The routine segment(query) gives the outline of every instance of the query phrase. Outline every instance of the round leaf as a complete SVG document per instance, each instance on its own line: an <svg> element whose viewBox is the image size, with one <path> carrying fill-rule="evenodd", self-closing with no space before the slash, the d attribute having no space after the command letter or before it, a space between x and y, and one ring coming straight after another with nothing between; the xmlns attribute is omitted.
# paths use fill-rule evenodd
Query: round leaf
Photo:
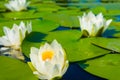
<svg viewBox="0 0 120 80"><path fill-rule="evenodd" d="M1 63L0 70L0 80L38 80L33 74L28 65L26 64L28 63L24 63L18 60L6 57L2 56L0 56L0 65Z"/></svg>
<svg viewBox="0 0 120 80"><path fill-rule="evenodd" d="M78 30L62 30L64 31L59 31L51 32L47 35L49 36L46 36L45 40L49 41L50 42L55 39L60 43L65 50L67 54L67 56L70 62L71 60L71 62L83 60L99 56L109 53L109 51L98 47L91 44L92 40L94 40L94 38L86 38L80 39L81 35L81 32Z"/></svg>
<svg viewBox="0 0 120 80"><path fill-rule="evenodd" d="M84 69L89 72L100 77L107 78L105 79L112 80L119 80L120 78L119 73L120 75L120 55L118 54L108 54L102 57L99 57L99 58L88 61L83 64L86 65L87 65Z"/></svg>

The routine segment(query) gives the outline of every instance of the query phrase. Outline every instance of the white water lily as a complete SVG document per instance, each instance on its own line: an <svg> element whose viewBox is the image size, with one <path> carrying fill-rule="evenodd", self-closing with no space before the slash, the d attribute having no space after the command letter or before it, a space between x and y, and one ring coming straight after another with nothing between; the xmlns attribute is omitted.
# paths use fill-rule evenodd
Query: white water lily
<svg viewBox="0 0 120 80"><path fill-rule="evenodd" d="M33 47L32 46L30 56L31 62L31 66L29 61L29 64L30 66L33 71L33 75L34 73L39 79L46 80L51 80L57 77L62 77L62 76L66 71L68 67L68 60L66 60L66 55L63 49L62 50L62 46L55 40L51 43L51 45L47 43L44 44L46 45L41 46L40 49Z"/></svg>
<svg viewBox="0 0 120 80"><path fill-rule="evenodd" d="M101 35L108 27L112 20L112 19L107 20L105 19L104 18L102 14L103 13L99 13L96 17L92 12L89 12L86 16L85 12L84 14L81 18L80 16L78 17L80 22L80 26L84 36L88 36L88 37Z"/></svg>
<svg viewBox="0 0 120 80"><path fill-rule="evenodd" d="M26 33L30 33L32 31L31 22L29 23L27 23L26 27L25 24L21 21L20 25L14 24L13 25L12 29L8 28L9 27L4 27L3 29L5 36L0 37L0 45L3 45L4 47L3 46L3 50L5 46L7 48L11 48L9 49L12 51L4 53L5 54L9 54L13 56L15 56L15 54L17 58L17 55L20 55L13 52L19 51L21 55L21 47L20 47L22 43L23 39L24 40Z"/></svg>
<svg viewBox="0 0 120 80"><path fill-rule="evenodd" d="M30 2L28 2L25 0L9 0L9 1L6 5L5 3L6 8L7 8L12 11L18 11L27 10L27 6L28 6Z"/></svg>

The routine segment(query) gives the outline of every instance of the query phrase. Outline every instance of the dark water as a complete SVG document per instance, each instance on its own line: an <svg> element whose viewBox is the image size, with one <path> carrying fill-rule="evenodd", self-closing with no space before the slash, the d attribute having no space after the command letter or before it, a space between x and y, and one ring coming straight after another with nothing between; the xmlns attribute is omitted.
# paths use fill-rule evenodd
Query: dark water
<svg viewBox="0 0 120 80"><path fill-rule="evenodd" d="M117 22L119 22L120 20L120 15L116 16L115 17Z"/></svg>
<svg viewBox="0 0 120 80"><path fill-rule="evenodd" d="M63 79L61 80L108 80L91 74L87 72L78 65L79 64L74 63L70 63L69 67L67 71L63 77Z"/></svg>
<svg viewBox="0 0 120 80"><path fill-rule="evenodd" d="M66 30L70 30L72 28L60 26L59 27L51 31L57 31Z"/></svg>

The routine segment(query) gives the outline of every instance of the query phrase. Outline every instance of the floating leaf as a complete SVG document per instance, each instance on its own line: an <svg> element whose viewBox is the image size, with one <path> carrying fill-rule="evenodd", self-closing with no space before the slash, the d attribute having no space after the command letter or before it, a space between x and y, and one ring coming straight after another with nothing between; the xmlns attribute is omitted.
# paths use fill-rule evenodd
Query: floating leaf
<svg viewBox="0 0 120 80"><path fill-rule="evenodd" d="M59 31L51 32L47 35L49 36L46 36L45 40L49 41L50 42L55 39L60 43L61 43L61 44L66 51L68 59L70 60L68 61L75 62L73 61L78 61L87 59L99 56L109 53L109 51L107 50L105 50L101 48L95 46L91 44L92 40L94 40L94 38L84 38L79 40L79 39L81 36L81 32L78 31L80 30L65 30L63 31Z"/></svg>
<svg viewBox="0 0 120 80"><path fill-rule="evenodd" d="M33 28L32 26L33 30L34 31L41 32L45 33L53 30L59 27L59 24L55 22L48 20L33 20L32 22Z"/></svg>
<svg viewBox="0 0 120 80"><path fill-rule="evenodd" d="M30 53L30 49L31 47L35 47L39 48L45 41L42 39L47 35L39 32L33 32L29 34L25 39L22 44L22 51L28 58Z"/></svg>
<svg viewBox="0 0 120 80"><path fill-rule="evenodd" d="M106 8L102 6L98 6L96 7L91 9L91 11L95 14L97 14L101 12L104 14L107 12Z"/></svg>
<svg viewBox="0 0 120 80"><path fill-rule="evenodd" d="M120 46L119 42L120 44L120 39L118 38L97 38L97 39L92 42L92 43L96 45L104 48L114 52L115 51L116 52L120 52Z"/></svg>
<svg viewBox="0 0 120 80"><path fill-rule="evenodd" d="M53 14L46 15L42 18L53 21L59 23L61 26L73 28L75 27L79 28L80 27L78 17L76 16L71 16L64 14L52 13Z"/></svg>
<svg viewBox="0 0 120 80"><path fill-rule="evenodd" d="M10 12L2 13L2 14L4 17L5 18L13 20L12 19L14 20L21 19L23 20L25 19L29 19L40 18L37 16L33 14L35 14L35 10L28 10L28 11L14 12Z"/></svg>
<svg viewBox="0 0 120 80"><path fill-rule="evenodd" d="M5 3L5 1L3 0L4 1L0 1L0 12L5 12L6 9L4 5Z"/></svg>
<svg viewBox="0 0 120 80"><path fill-rule="evenodd" d="M33 74L28 65L27 64L22 62L15 59L10 58L2 56L0 56L0 65L1 63L0 70L0 80L38 80Z"/></svg>
<svg viewBox="0 0 120 80"><path fill-rule="evenodd" d="M65 14L71 16L79 16L83 14L83 12L80 12L79 8L75 8L77 9L70 9L58 11L57 13L61 14ZM69 8L69 7L68 6L68 8Z"/></svg>
<svg viewBox="0 0 120 80"><path fill-rule="evenodd" d="M84 69L89 72L97 76L105 78L109 80L119 80L120 78L119 73L120 75L120 54L107 54L107 55L91 60L90 60L84 63L84 65L87 65Z"/></svg>

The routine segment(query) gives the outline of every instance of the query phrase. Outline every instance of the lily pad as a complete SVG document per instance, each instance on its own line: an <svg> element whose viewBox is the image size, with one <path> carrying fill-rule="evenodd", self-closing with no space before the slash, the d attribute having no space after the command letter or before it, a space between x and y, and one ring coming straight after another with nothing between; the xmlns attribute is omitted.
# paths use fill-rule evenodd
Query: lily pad
<svg viewBox="0 0 120 80"><path fill-rule="evenodd" d="M33 20L32 23L33 28L32 26L33 30L34 31L41 32L45 33L53 30L59 27L59 24L55 22L48 20Z"/></svg>
<svg viewBox="0 0 120 80"><path fill-rule="evenodd" d="M94 40L92 43L98 46L109 50L113 52L120 52L120 46L119 42L120 44L120 39L118 38L101 38Z"/></svg>
<svg viewBox="0 0 120 80"><path fill-rule="evenodd" d="M39 32L33 32L29 34L24 40L21 47L22 47L22 51L28 58L29 56L31 47L35 47L40 48L40 46L44 43L46 42L42 39L47 35Z"/></svg>
<svg viewBox="0 0 120 80"><path fill-rule="evenodd" d="M79 26L79 21L77 16L70 16L65 14L53 13L48 15L43 16L43 18L49 20L59 23L61 26L73 28L75 27L79 28L80 24Z"/></svg>
<svg viewBox="0 0 120 80"><path fill-rule="evenodd" d="M40 18L40 17L35 15L35 12L37 11L33 10L26 10L28 11L15 12L10 12L2 13L2 14L4 17L5 18L13 20L18 20L21 19L19 20L29 19L33 19Z"/></svg>
<svg viewBox="0 0 120 80"><path fill-rule="evenodd" d="M2 1L0 1L0 8L3 9L4 8L5 10L5 5L4 7L5 1L4 0Z"/></svg>
<svg viewBox="0 0 120 80"><path fill-rule="evenodd" d="M18 60L6 57L2 56L0 56L0 65L1 63L0 70L0 80L38 80L33 74L28 65L26 64L28 63L24 63Z"/></svg>
<svg viewBox="0 0 120 80"><path fill-rule="evenodd" d="M91 44L92 40L94 40L94 38L86 38L80 39L81 33L79 30L66 30L62 31L59 31L51 32L47 35L49 36L46 36L45 41L46 39L49 43L50 42L55 39L60 43L65 50L67 54L67 56L70 62L78 61L92 58L103 55L109 53L109 51L98 47Z"/></svg>
<svg viewBox="0 0 120 80"><path fill-rule="evenodd" d="M92 8L91 11L95 14L99 14L101 12L104 14L106 14L107 11L105 7L101 6L97 6L99 7Z"/></svg>
<svg viewBox="0 0 120 80"><path fill-rule="evenodd" d="M70 10L72 9L68 10L70 9L66 10L63 10L56 12L60 14L65 14L71 16L79 16L83 14L83 12L80 12L80 10L78 8L76 9Z"/></svg>
<svg viewBox="0 0 120 80"><path fill-rule="evenodd" d="M91 60L90 60L84 63L84 65L87 65L86 68L83 68L90 73L91 73L97 76L105 78L109 80L119 80L120 78L119 73L120 75L120 54L107 54L107 55Z"/></svg>

